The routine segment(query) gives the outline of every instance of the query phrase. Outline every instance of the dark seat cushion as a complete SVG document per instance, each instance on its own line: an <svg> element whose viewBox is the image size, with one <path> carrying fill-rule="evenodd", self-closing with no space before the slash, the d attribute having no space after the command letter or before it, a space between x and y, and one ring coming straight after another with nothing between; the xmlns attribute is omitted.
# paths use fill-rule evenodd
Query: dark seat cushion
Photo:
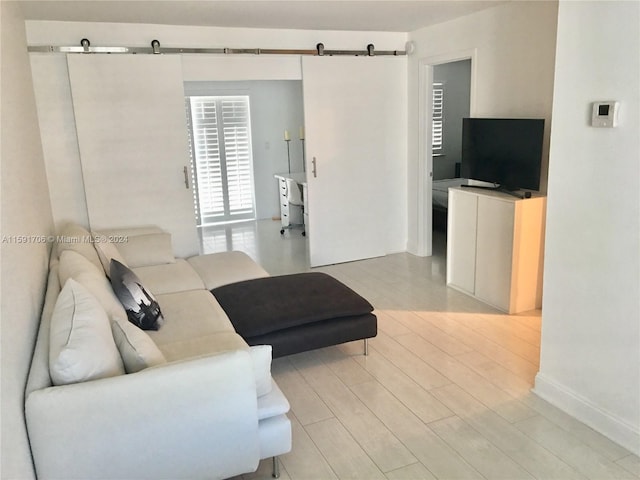
<svg viewBox="0 0 640 480"><path fill-rule="evenodd" d="M352 317L370 313L374 309L370 303L347 286L327 274L315 272L260 278L221 286L211 291L227 314L238 334L245 338L253 337L325 320Z"/></svg>
<svg viewBox="0 0 640 480"><path fill-rule="evenodd" d="M274 359L284 356L347 342L373 337L377 336L377 317L372 313L361 315L325 320L269 333L268 334L244 338L249 345L262 345L267 344L272 346L272 355Z"/></svg>

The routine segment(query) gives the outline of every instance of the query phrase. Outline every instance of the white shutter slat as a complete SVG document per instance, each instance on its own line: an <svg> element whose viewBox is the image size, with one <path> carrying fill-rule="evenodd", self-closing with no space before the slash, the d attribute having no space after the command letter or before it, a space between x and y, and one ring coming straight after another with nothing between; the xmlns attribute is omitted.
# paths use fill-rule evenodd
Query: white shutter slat
<svg viewBox="0 0 640 480"><path fill-rule="evenodd" d="M432 151L440 151L443 147L443 129L444 119L443 115L444 103L444 84L436 81L433 85L432 112L433 110L432 119Z"/></svg>
<svg viewBox="0 0 640 480"><path fill-rule="evenodd" d="M198 184L198 194L200 219L203 224L208 218L224 215L224 209L221 168L220 150L219 146L216 104L208 97L191 97L191 107L193 116L192 125L194 135L196 168Z"/></svg>

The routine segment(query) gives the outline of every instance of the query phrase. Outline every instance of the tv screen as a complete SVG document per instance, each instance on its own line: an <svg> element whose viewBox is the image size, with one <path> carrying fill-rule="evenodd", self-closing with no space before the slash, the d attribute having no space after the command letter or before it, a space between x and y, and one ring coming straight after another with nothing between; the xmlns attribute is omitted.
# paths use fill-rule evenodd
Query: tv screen
<svg viewBox="0 0 640 480"><path fill-rule="evenodd" d="M513 191L520 189L539 190L544 129L544 119L504 119L482 118L463 118L461 173L462 177L494 183L502 188Z"/></svg>

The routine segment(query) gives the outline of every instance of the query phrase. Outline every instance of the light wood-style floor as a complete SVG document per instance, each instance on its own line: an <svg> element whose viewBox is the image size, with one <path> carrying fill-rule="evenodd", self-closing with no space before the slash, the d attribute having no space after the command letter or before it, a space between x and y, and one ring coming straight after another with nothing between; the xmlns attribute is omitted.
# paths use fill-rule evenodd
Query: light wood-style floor
<svg viewBox="0 0 640 480"><path fill-rule="evenodd" d="M281 457L281 479L594 479L640 479L640 458L530 393L540 358L540 311L508 316L445 286L444 235L435 235L433 258L419 258L406 253L320 268L356 290L374 305L378 319L379 335L370 341L370 355L362 356L363 342L355 342L278 359L272 365L273 376L291 403L290 417L293 428L293 451ZM274 275L308 270L307 241L295 230L280 238L278 222L264 221L235 225L224 233L225 242L213 242L217 229L205 229L202 242L207 252L230 248L245 250ZM244 475L242 479L271 478L271 461L263 461L256 473Z"/></svg>

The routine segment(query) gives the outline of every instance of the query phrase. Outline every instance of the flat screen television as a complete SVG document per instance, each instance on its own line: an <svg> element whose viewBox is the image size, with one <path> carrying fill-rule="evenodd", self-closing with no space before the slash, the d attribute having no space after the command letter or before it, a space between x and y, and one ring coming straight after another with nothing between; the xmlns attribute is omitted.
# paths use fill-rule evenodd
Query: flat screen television
<svg viewBox="0 0 640 480"><path fill-rule="evenodd" d="M521 189L538 191L540 184L540 180L544 126L544 119L463 118L462 140L461 177L493 183L499 189L514 191Z"/></svg>

